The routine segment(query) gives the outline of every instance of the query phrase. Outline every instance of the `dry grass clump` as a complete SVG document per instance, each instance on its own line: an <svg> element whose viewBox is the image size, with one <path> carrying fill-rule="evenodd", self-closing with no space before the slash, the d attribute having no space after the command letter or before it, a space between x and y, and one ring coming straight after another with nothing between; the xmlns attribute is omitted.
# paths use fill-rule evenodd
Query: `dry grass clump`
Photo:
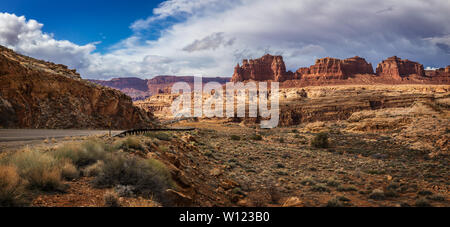
<svg viewBox="0 0 450 227"><path fill-rule="evenodd" d="M140 140L136 137L134 137L130 136L125 139L120 140L115 143L114 147L117 149L122 149L126 151L131 150L129 149L139 150L143 150L143 147Z"/></svg>
<svg viewBox="0 0 450 227"><path fill-rule="evenodd" d="M106 159L104 164L101 169L99 175L95 178L94 183L96 186L101 188L112 187L119 185L133 186L136 194L148 197L154 196L162 202L166 202L163 195L166 189L173 187L174 185L171 179L170 173L164 164L154 159L146 159L148 160L141 159L125 154L117 154Z"/></svg>
<svg viewBox="0 0 450 227"><path fill-rule="evenodd" d="M59 162L52 156L46 153L28 149L23 150L25 151L16 152L7 159L8 164L12 165L16 167L19 175L28 182L28 188L32 189L36 189L45 191L49 191L60 190L62 185L61 176L61 167Z"/></svg>
<svg viewBox="0 0 450 227"><path fill-rule="evenodd" d="M147 132L149 133L145 133L145 136L153 138L156 138L163 141L171 141L172 139L172 135L168 134L169 133L159 132Z"/></svg>
<svg viewBox="0 0 450 227"><path fill-rule="evenodd" d="M64 144L56 149L52 154L56 159L61 160L68 159L72 161L77 167L81 167L93 164L99 160L103 160L106 156L112 149L104 143L99 141L93 140L89 140L81 143L76 143L76 142Z"/></svg>
<svg viewBox="0 0 450 227"><path fill-rule="evenodd" d="M174 187L175 183L173 182L169 171L163 163L154 159L142 159L119 151L120 147L130 149L142 148L141 141L133 136L119 142L119 147L109 146L102 142L93 140L89 140L79 143L68 143L47 152L36 150L27 149L3 156L0 160L0 206L20 206L24 194L33 195L29 190L54 191L64 191L63 179L72 180L80 177L80 172L85 176L95 176L94 185L100 187L110 187L122 185L133 190L131 194L150 198L154 196L162 202L166 202L164 195L166 189ZM108 193L105 197L105 205L112 207L120 206L117 194Z"/></svg>
<svg viewBox="0 0 450 227"><path fill-rule="evenodd" d="M4 207L21 206L27 204L24 198L25 192L25 182L21 178L17 172L17 168L14 166L8 166L4 165L0 167L0 207Z"/></svg>
<svg viewBox="0 0 450 227"><path fill-rule="evenodd" d="M72 180L78 178L80 174L80 172L75 165L71 162L67 160L68 161L63 162L61 166L61 175L64 179L68 180Z"/></svg>
<svg viewBox="0 0 450 227"><path fill-rule="evenodd" d="M104 164L104 163L101 159L94 164L91 165L84 168L83 168L81 172L82 172L83 176L91 177L96 176L101 172L102 167Z"/></svg>
<svg viewBox="0 0 450 227"><path fill-rule="evenodd" d="M104 206L107 207L119 207L121 206L120 202L119 197L114 191L109 191L104 194Z"/></svg>

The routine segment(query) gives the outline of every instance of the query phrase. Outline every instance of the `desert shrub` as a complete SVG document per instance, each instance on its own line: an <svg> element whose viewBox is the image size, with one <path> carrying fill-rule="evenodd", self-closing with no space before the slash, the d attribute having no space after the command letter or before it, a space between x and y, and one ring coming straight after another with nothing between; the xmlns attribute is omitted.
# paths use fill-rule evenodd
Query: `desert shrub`
<svg viewBox="0 0 450 227"><path fill-rule="evenodd" d="M337 198L333 198L328 201L326 206L329 207L343 207L345 206L343 202L341 201L336 197Z"/></svg>
<svg viewBox="0 0 450 227"><path fill-rule="evenodd" d="M311 146L315 147L316 148L328 148L329 146L328 138L328 134L326 133L318 133L311 141Z"/></svg>
<svg viewBox="0 0 450 227"><path fill-rule="evenodd" d="M133 186L117 185L114 189L117 194L121 197L133 197L135 196L134 192L135 190Z"/></svg>
<svg viewBox="0 0 450 227"><path fill-rule="evenodd" d="M340 192L344 192L357 191L357 188L356 187L352 185L348 186L339 185L336 190Z"/></svg>
<svg viewBox="0 0 450 227"><path fill-rule="evenodd" d="M316 183L313 178L309 177L308 177L304 178L304 179L300 181L300 184L307 186L315 185Z"/></svg>
<svg viewBox="0 0 450 227"><path fill-rule="evenodd" d="M255 134L253 134L250 138L250 139L258 141L261 141L263 139L261 135Z"/></svg>
<svg viewBox="0 0 450 227"><path fill-rule="evenodd" d="M415 205L417 207L430 207L431 205L427 199L423 198L420 198L416 200Z"/></svg>
<svg viewBox="0 0 450 227"><path fill-rule="evenodd" d="M8 163L17 167L18 172L20 176L28 182L28 187L32 189L37 189L47 191L60 190L63 185L61 179L61 167L59 162L52 156L46 153L28 149L23 151L14 153L13 155L8 158Z"/></svg>
<svg viewBox="0 0 450 227"><path fill-rule="evenodd" d="M116 192L111 191L109 191L104 194L104 206L107 207L120 207L120 204L119 197Z"/></svg>
<svg viewBox="0 0 450 227"><path fill-rule="evenodd" d="M122 154L118 154L106 159L104 164L101 169L99 175L95 178L94 183L97 187L110 187L118 185L122 185L133 186L136 193L148 197L154 196L164 202L163 192L174 185L171 179L170 174L164 164L154 159L144 160Z"/></svg>
<svg viewBox="0 0 450 227"><path fill-rule="evenodd" d="M330 191L326 186L325 184L316 184L318 185L314 185L311 187L311 191L320 192L328 192Z"/></svg>
<svg viewBox="0 0 450 227"><path fill-rule="evenodd" d="M235 135L232 135L230 136L231 140L238 141L241 139L239 136Z"/></svg>
<svg viewBox="0 0 450 227"><path fill-rule="evenodd" d="M171 141L172 137L170 134L162 132L147 132L149 133L145 133L145 136L153 138L156 138L163 141Z"/></svg>
<svg viewBox="0 0 450 227"><path fill-rule="evenodd" d="M96 176L101 172L102 166L104 163L105 162L101 161L102 160L98 161L94 164L88 166L82 169L83 176L91 177Z"/></svg>
<svg viewBox="0 0 450 227"><path fill-rule="evenodd" d="M391 188L387 188L384 193L386 197L398 197L398 194L396 190Z"/></svg>
<svg viewBox="0 0 450 227"><path fill-rule="evenodd" d="M79 176L79 172L75 165L70 161L67 160L61 164L61 175L64 179L68 180L72 180L78 178Z"/></svg>
<svg viewBox="0 0 450 227"><path fill-rule="evenodd" d="M340 182L334 178L329 178L326 183L328 184L326 185L332 187L336 187L340 186Z"/></svg>
<svg viewBox="0 0 450 227"><path fill-rule="evenodd" d="M93 140L89 140L81 143L68 143L58 147L56 149L52 154L56 159L61 160L68 159L72 161L77 167L81 167L93 164L99 160L103 160L106 156L110 149L106 144L98 141Z"/></svg>
<svg viewBox="0 0 450 227"><path fill-rule="evenodd" d="M379 200L381 200L385 199L386 196L385 195L384 191L380 189L375 189L369 196L370 199Z"/></svg>
<svg viewBox="0 0 450 227"><path fill-rule="evenodd" d="M128 150L132 149L137 150L143 150L143 147L140 140L136 137L127 137L127 138L116 142L115 147L118 149Z"/></svg>
<svg viewBox="0 0 450 227"><path fill-rule="evenodd" d="M21 178L17 172L16 167L12 166L0 166L0 207L5 207L20 206L27 205L24 198L25 190L25 186L24 188L25 182Z"/></svg>
<svg viewBox="0 0 450 227"><path fill-rule="evenodd" d="M445 197L444 196L439 194L434 194L436 195L427 196L427 199L435 201L445 201Z"/></svg>

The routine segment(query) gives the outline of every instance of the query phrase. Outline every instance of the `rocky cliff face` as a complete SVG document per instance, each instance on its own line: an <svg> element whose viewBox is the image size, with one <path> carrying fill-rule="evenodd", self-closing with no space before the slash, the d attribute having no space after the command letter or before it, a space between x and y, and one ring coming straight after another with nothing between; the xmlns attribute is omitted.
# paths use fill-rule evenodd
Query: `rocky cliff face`
<svg viewBox="0 0 450 227"><path fill-rule="evenodd" d="M273 56L268 54L258 59L249 59L251 60L244 59L241 67L239 64L235 67L235 70L231 80L232 82L236 82L250 80L261 81L265 81L269 80L281 82L293 77L293 72L286 72L286 68L282 56Z"/></svg>
<svg viewBox="0 0 450 227"><path fill-rule="evenodd" d="M149 127L152 115L134 106L130 97L116 90L97 85L81 79L78 73L64 66L38 60L20 55L6 48L1 47L0 55L0 127L37 128L109 128L110 123L112 128L123 129L139 127Z"/></svg>
<svg viewBox="0 0 450 227"><path fill-rule="evenodd" d="M396 55L392 57L388 58L380 63L377 67L376 71L377 75L381 76L390 77L397 80L401 80L410 76L415 75L420 77L424 77L425 73L423 65L419 64L419 63L399 58Z"/></svg>
<svg viewBox="0 0 450 227"><path fill-rule="evenodd" d="M243 60L242 66L238 65L236 67L231 81L236 82L249 80L260 81L269 81L267 80L282 82L289 80L298 80L310 78L341 79L347 79L347 78L357 74L373 74L373 70L372 65L366 62L365 59L359 57L355 57L343 60L332 58L328 58L318 59L314 65L308 68L304 67L300 68L294 73L287 71L282 56L265 55L261 58L252 60Z"/></svg>
<svg viewBox="0 0 450 227"><path fill-rule="evenodd" d="M253 60L244 60L242 66L237 65L231 81L236 82L251 80L258 81L272 81L283 82L279 85L286 88L291 87L322 86L325 85L342 85L365 84L450 84L449 67L425 72L423 66L419 63L408 60L403 60L397 57L390 57L379 64L375 75L372 65L363 58L357 56L343 60L329 57L316 60L315 64L309 67L301 67L294 73L287 71L282 56L277 56L266 55L261 58Z"/></svg>
<svg viewBox="0 0 450 227"><path fill-rule="evenodd" d="M354 75L361 74L373 74L373 69L371 64L367 63L365 59L355 56L355 57L342 60L334 58L324 58L316 60L315 64L309 68L300 68L297 72L298 75L297 78L308 77L321 77L329 79L346 79Z"/></svg>
<svg viewBox="0 0 450 227"><path fill-rule="evenodd" d="M445 67L447 68L442 68L434 70L426 70L425 73L428 78L429 76L431 80L437 82L437 83L448 84L450 83L450 66Z"/></svg>

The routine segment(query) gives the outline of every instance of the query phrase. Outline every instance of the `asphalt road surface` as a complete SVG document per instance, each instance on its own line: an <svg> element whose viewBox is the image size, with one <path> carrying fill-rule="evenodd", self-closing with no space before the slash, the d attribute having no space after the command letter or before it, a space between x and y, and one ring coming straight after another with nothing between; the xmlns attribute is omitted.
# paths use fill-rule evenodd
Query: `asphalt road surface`
<svg viewBox="0 0 450 227"><path fill-rule="evenodd" d="M110 131L102 130L62 130L40 129L0 129L0 152L3 150L7 150L20 147L20 146L29 145L40 143L47 139L59 139L69 137L79 137L101 135L107 135ZM112 131L112 136L120 133L123 131Z"/></svg>

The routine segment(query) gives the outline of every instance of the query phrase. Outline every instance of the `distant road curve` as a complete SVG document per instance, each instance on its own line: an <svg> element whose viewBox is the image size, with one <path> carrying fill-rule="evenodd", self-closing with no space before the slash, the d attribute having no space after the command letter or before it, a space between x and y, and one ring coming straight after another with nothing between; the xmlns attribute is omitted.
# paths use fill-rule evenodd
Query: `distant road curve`
<svg viewBox="0 0 450 227"><path fill-rule="evenodd" d="M65 130L55 129L57 130L49 129L0 129L0 143L3 142L25 141L42 140L54 138L76 137L83 136L104 135L110 132L106 130L72 130L74 129ZM112 136L119 134L124 131L111 131Z"/></svg>

